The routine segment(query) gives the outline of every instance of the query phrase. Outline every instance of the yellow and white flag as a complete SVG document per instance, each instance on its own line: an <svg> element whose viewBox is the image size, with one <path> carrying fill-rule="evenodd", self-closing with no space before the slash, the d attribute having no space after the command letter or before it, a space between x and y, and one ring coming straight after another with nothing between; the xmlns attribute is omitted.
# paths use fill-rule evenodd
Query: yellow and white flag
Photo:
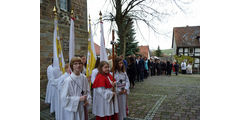
<svg viewBox="0 0 240 120"><path fill-rule="evenodd" d="M59 68L64 75L65 72L65 64L62 50L61 43L59 35L58 24L57 18L55 18L54 21L54 29L53 44L53 67L55 68Z"/></svg>
<svg viewBox="0 0 240 120"><path fill-rule="evenodd" d="M96 61L96 54L94 44L92 33L91 28L91 24L89 20L89 34L88 43L88 47L87 62L86 75L87 77L91 76L92 72L93 68L94 69Z"/></svg>

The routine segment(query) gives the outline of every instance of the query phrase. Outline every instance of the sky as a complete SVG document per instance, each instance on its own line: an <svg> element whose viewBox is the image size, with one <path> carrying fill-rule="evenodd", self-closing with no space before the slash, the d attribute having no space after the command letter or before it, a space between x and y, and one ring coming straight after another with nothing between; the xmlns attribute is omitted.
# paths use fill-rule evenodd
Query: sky
<svg viewBox="0 0 240 120"><path fill-rule="evenodd" d="M159 35L155 33L143 23L139 23L139 27L135 27L136 33L136 39L139 43L139 47L141 45L149 45L150 50L156 50L158 46L162 49L170 49L172 44L172 35L173 27L193 26L200 26L200 12L199 14L200 9L200 5L199 0L182 0L185 1L189 1L192 3L183 5L182 6L186 12L184 14L180 9L165 2L167 7L166 8L170 10L170 9L175 11L175 13L168 17L164 19L163 20L162 22L157 24L157 28L160 33ZM92 26L93 38L94 42L100 45L100 24L98 23L99 19L99 13L101 9L103 15L107 13L106 11L110 11L112 10L111 6L108 1L106 3L105 0L87 0L88 8L88 15L90 15ZM105 44L107 48L111 48L111 46L110 42L112 38L111 35L112 37L110 30L111 24L108 22L103 22L104 30ZM152 6L158 8L159 6L160 5L156 4ZM117 34L114 35L117 37ZM117 29L116 27L113 29Z"/></svg>

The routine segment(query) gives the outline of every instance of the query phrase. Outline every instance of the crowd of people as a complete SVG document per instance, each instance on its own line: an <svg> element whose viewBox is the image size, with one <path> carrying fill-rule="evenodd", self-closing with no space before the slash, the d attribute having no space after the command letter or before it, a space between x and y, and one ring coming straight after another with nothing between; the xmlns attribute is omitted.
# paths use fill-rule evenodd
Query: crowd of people
<svg viewBox="0 0 240 120"><path fill-rule="evenodd" d="M171 76L173 70L177 76L180 66L183 74L186 72L187 67L185 62L181 63L181 67L177 62L173 63L169 61L162 61L158 59L148 59L145 57L132 55L124 59L123 56L115 56L114 62L112 62L112 58L110 56L108 61L100 61L99 57L96 61L95 67L92 71L92 74L87 79L86 74L86 56L73 57L70 62L71 63L65 65L65 71L64 75L59 68L54 68L52 64L48 66L47 71L48 82L47 86L45 102L46 103L50 104L50 113L55 113L55 120L88 120L88 115L89 105L91 105L92 112L95 116L96 120L122 120L127 117L128 112L127 101L127 97L130 92L130 88L134 90L135 82L142 82L150 76L160 76L162 75Z"/></svg>

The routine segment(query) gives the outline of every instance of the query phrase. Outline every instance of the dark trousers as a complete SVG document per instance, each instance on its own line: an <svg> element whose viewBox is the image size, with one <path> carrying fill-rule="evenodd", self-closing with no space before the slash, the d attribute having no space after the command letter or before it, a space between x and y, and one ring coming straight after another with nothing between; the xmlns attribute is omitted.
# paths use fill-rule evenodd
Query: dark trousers
<svg viewBox="0 0 240 120"><path fill-rule="evenodd" d="M186 70L182 70L182 74L186 74Z"/></svg>
<svg viewBox="0 0 240 120"><path fill-rule="evenodd" d="M178 75L178 71L175 71L175 74Z"/></svg>
<svg viewBox="0 0 240 120"><path fill-rule="evenodd" d="M157 75L159 76L161 73L160 69L157 69Z"/></svg>
<svg viewBox="0 0 240 120"><path fill-rule="evenodd" d="M155 76L155 69L153 67L151 70L151 76Z"/></svg>
<svg viewBox="0 0 240 120"><path fill-rule="evenodd" d="M130 86L133 87L135 86L135 78L133 77L131 77L129 78L130 82Z"/></svg>
<svg viewBox="0 0 240 120"><path fill-rule="evenodd" d="M140 81L143 81L144 77L144 73L143 69L140 73Z"/></svg>
<svg viewBox="0 0 240 120"><path fill-rule="evenodd" d="M136 78L138 79L136 79L139 83L140 79L140 71L137 71Z"/></svg>
<svg viewBox="0 0 240 120"><path fill-rule="evenodd" d="M171 76L171 70L168 70L167 72L168 73L166 74Z"/></svg>
<svg viewBox="0 0 240 120"><path fill-rule="evenodd" d="M144 70L144 78L147 78L148 76L148 70Z"/></svg>

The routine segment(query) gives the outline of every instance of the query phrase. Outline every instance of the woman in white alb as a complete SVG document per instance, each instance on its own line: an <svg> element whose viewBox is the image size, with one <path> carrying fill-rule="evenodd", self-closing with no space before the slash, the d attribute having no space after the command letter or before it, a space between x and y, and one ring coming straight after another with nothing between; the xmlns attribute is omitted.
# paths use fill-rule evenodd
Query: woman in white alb
<svg viewBox="0 0 240 120"><path fill-rule="evenodd" d="M129 94L130 90L129 91L130 84L129 79L126 72L125 73L124 63L123 65L123 60L120 58L116 58L115 62L115 66L114 70L115 72L114 77L116 80L117 91L115 92L117 92L118 104L119 110L118 119L121 120L122 120L127 117L126 113L127 101L127 94Z"/></svg>
<svg viewBox="0 0 240 120"><path fill-rule="evenodd" d="M87 116L86 112L86 108L89 103L91 103L91 99L90 90L89 86L88 81L85 75L81 73L82 67L83 69L83 64L80 57L74 57L71 59L70 66L73 71L69 77L65 79L61 90L61 104L64 110L63 115L64 113L62 120L85 120Z"/></svg>

